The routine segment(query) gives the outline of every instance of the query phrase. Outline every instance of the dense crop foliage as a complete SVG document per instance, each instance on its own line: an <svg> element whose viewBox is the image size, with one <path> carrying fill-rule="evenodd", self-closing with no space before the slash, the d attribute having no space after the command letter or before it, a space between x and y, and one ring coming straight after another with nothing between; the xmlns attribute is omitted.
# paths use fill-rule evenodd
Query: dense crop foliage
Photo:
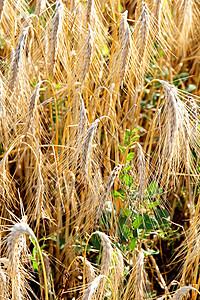
<svg viewBox="0 0 200 300"><path fill-rule="evenodd" d="M0 299L40 299L44 300L67 299L137 299L198 299L200 282L199 272L200 250L200 183L199 178L200 160L200 28L199 23L200 5L198 0L120 0L42 0L0 0L0 264Z"/></svg>

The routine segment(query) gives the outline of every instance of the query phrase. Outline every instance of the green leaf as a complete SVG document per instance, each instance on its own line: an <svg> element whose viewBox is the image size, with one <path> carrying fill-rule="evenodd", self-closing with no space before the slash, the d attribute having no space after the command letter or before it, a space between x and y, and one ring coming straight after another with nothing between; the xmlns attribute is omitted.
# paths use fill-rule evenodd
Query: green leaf
<svg viewBox="0 0 200 300"><path fill-rule="evenodd" d="M186 81L188 79L189 75L189 73L184 72L180 74L179 73L179 78L183 79L182 80L182 81Z"/></svg>
<svg viewBox="0 0 200 300"><path fill-rule="evenodd" d="M196 85L193 84L189 84L186 89L186 93L187 92L189 93L195 90L196 89Z"/></svg>
<svg viewBox="0 0 200 300"><path fill-rule="evenodd" d="M128 166L124 168L123 171L128 171L133 168L132 167L132 166Z"/></svg>
<svg viewBox="0 0 200 300"><path fill-rule="evenodd" d="M158 182L156 181L155 181L151 182L151 183L147 189L148 192L153 192L157 190L158 186Z"/></svg>
<svg viewBox="0 0 200 300"><path fill-rule="evenodd" d="M123 198L123 197L118 191L114 190L113 192L113 196L117 199L119 198Z"/></svg>
<svg viewBox="0 0 200 300"><path fill-rule="evenodd" d="M140 136L139 135L135 135L135 136L131 138L131 142L133 142L139 138Z"/></svg>
<svg viewBox="0 0 200 300"><path fill-rule="evenodd" d="M129 217L131 214L131 210L129 209L123 209L122 212L126 217Z"/></svg>
<svg viewBox="0 0 200 300"><path fill-rule="evenodd" d="M137 238L133 238L130 243L129 247L128 248L132 251L133 251L137 244Z"/></svg>
<svg viewBox="0 0 200 300"><path fill-rule="evenodd" d="M157 221L160 226L163 225L168 225L168 224L170 220L170 216L167 210L163 208L161 209L157 208L154 210L154 214Z"/></svg>
<svg viewBox="0 0 200 300"><path fill-rule="evenodd" d="M141 214L135 219L135 220L132 224L132 225L135 229L139 228L142 223L143 225L143 218Z"/></svg>
<svg viewBox="0 0 200 300"><path fill-rule="evenodd" d="M159 253L158 249L157 251L150 249L146 250L148 251L143 250L145 255L154 255L159 254Z"/></svg>
<svg viewBox="0 0 200 300"><path fill-rule="evenodd" d="M133 152L132 152L128 154L126 161L129 162L130 162L133 157L135 153Z"/></svg>
<svg viewBox="0 0 200 300"><path fill-rule="evenodd" d="M123 153L125 153L126 149L126 148L120 145L118 146L120 151Z"/></svg>

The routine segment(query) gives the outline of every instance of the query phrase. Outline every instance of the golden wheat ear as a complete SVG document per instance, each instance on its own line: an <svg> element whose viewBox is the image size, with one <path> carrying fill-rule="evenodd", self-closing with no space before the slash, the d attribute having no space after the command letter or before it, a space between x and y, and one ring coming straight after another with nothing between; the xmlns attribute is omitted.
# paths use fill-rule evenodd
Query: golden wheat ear
<svg viewBox="0 0 200 300"><path fill-rule="evenodd" d="M7 252L9 264L9 273L11 284L11 288L10 292L12 296L12 299L22 299L26 298L31 290L27 282L28 280L32 280L32 277L26 269L25 270L24 263L28 260L27 253L26 239L25 236L27 235L32 238L35 243L39 253L42 266L43 273L43 277L45 289L45 299L47 300L48 298L47 278L46 273L42 252L36 237L32 229L28 225L26 221L26 215L18 222L13 224L10 228L10 233L6 236L7 248ZM15 218L14 214L10 213Z"/></svg>

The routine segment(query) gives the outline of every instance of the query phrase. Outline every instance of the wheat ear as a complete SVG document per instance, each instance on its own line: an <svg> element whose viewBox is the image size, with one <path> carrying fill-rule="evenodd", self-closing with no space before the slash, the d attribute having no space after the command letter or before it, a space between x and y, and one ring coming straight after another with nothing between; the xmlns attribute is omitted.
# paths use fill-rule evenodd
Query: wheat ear
<svg viewBox="0 0 200 300"><path fill-rule="evenodd" d="M97 289L102 278L104 278L104 276L100 275L94 279L90 284L88 288L85 292L84 295L83 300L91 300Z"/></svg>
<svg viewBox="0 0 200 300"><path fill-rule="evenodd" d="M95 273L93 265L85 258L81 256L78 257L82 260L81 261L85 264L85 275L87 279L87 282L90 283L94 280L96 276Z"/></svg>
<svg viewBox="0 0 200 300"><path fill-rule="evenodd" d="M90 157L92 145L93 138L97 129L98 125L100 121L99 119L96 119L87 131L83 140L83 143L81 149L81 165L82 171L84 176L89 180L89 171Z"/></svg>
<svg viewBox="0 0 200 300"><path fill-rule="evenodd" d="M7 238L8 252L8 253L12 254L19 239L22 234L26 234L30 236L34 239L35 242L40 256L43 273L44 278L45 294L45 299L48 300L48 291L46 273L45 266L41 249L40 248L38 241L33 231L28 225L26 222L22 221L18 223L17 223L13 226L12 227L9 234ZM20 298L15 298L18 299Z"/></svg>
<svg viewBox="0 0 200 300"><path fill-rule="evenodd" d="M120 86L122 86L126 75L127 67L128 69L128 64L131 52L131 33L128 24L125 24L125 30L124 35L123 37L121 47L122 45L122 50L120 66L119 81Z"/></svg>
<svg viewBox="0 0 200 300"><path fill-rule="evenodd" d="M80 101L81 103L79 115L78 130L78 137L80 137L80 139L85 132L88 124L87 111L85 108L83 99L82 98L80 94Z"/></svg>
<svg viewBox="0 0 200 300"><path fill-rule="evenodd" d="M12 67L11 72L9 83L9 89L12 91L14 87L17 80L19 74L20 66L22 58L22 55L24 50L26 46L29 29L31 27L26 27L22 33L20 41L17 46L12 63Z"/></svg>
<svg viewBox="0 0 200 300"><path fill-rule="evenodd" d="M53 73L55 68L55 65L57 60L59 45L60 35L62 32L64 17L64 8L63 4L61 0L59 0L57 3L56 9L56 13L54 17L52 31L51 51L51 55L50 68L51 73Z"/></svg>
<svg viewBox="0 0 200 300"><path fill-rule="evenodd" d="M91 61L92 63L93 45L93 41L92 30L89 24L88 25L88 30L87 34L83 51L84 52L83 57L83 65L81 69L80 80L82 84L85 80L88 73L90 69Z"/></svg>
<svg viewBox="0 0 200 300"><path fill-rule="evenodd" d="M33 118L35 110L36 110L37 102L37 101L39 97L39 92L40 84L42 83L38 83L35 88L30 98L28 113L27 119L26 121L25 134L27 133L30 127L32 118Z"/></svg>
<svg viewBox="0 0 200 300"><path fill-rule="evenodd" d="M0 0L0 24L1 22L3 11L5 4L6 0Z"/></svg>
<svg viewBox="0 0 200 300"><path fill-rule="evenodd" d="M127 20L128 11L126 10L125 12L121 14L120 22L119 27L119 40L120 44L122 44L124 39L124 35L126 31L128 25Z"/></svg>
<svg viewBox="0 0 200 300"><path fill-rule="evenodd" d="M96 223L98 222L100 218L105 204L111 191L111 189L113 185L115 180L119 174L122 168L122 165L117 165L110 174L106 183L104 191L99 201L98 206L96 217Z"/></svg>
<svg viewBox="0 0 200 300"><path fill-rule="evenodd" d="M91 24L92 13L93 7L93 1L95 0L88 0L87 2L86 17L86 24L88 24L86 25Z"/></svg>
<svg viewBox="0 0 200 300"><path fill-rule="evenodd" d="M185 286L183 287L182 287L176 291L172 299L173 300L182 300L189 292L191 290L195 291L200 295L199 291L196 289L190 286Z"/></svg>
<svg viewBox="0 0 200 300"><path fill-rule="evenodd" d="M121 252L117 247L116 252L116 260L114 272L114 287L116 298L118 293L119 288L124 276L124 262L123 257Z"/></svg>
<svg viewBox="0 0 200 300"><path fill-rule="evenodd" d="M178 136L179 126L179 119L177 105L177 97L178 97L175 89L173 89L169 86L166 84L164 84L164 92L165 96L167 99L165 106L168 112L168 118L167 122L173 122L170 125L169 139L167 142L167 150L165 153L165 154L168 158L169 163L170 163L174 153L174 146L173 148L175 138Z"/></svg>
<svg viewBox="0 0 200 300"><path fill-rule="evenodd" d="M138 30L136 33L138 37L137 43L137 47L139 56L138 60L139 59L141 70L144 70L144 66L146 55L147 49L150 33L150 17L146 3L142 1L141 8L141 13L138 21L139 23L138 24L139 28L136 25L136 29L138 28Z"/></svg>

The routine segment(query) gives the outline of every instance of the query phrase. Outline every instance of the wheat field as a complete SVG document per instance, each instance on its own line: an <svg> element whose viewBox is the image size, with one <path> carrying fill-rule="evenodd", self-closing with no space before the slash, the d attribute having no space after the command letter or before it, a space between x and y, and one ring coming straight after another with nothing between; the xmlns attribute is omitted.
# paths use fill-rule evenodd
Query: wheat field
<svg viewBox="0 0 200 300"><path fill-rule="evenodd" d="M17 300L30 299L53 300L77 299L81 300L178 299L200 299L200 218L200 26L200 4L199 0L43 0L0 0L0 300L7 299Z"/></svg>

